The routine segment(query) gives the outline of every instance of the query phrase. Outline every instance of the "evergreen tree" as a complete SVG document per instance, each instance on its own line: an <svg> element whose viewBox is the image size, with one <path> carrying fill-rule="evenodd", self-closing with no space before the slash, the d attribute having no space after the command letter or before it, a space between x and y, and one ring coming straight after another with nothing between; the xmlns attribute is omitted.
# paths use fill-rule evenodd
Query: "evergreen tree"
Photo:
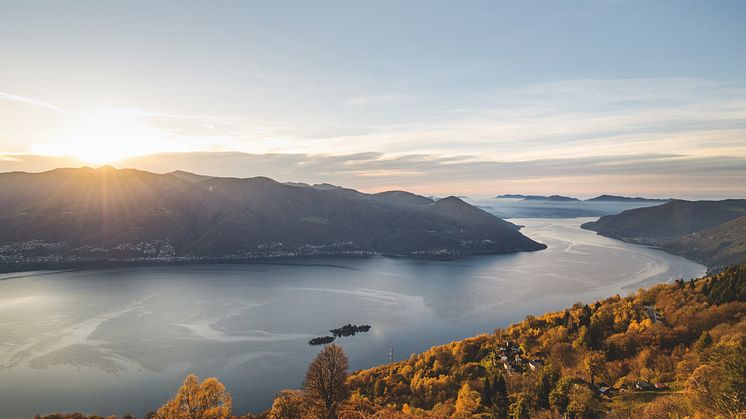
<svg viewBox="0 0 746 419"><path fill-rule="evenodd" d="M523 395L519 395L515 402L510 406L510 419L530 419L531 417L529 405L527 400Z"/></svg>
<svg viewBox="0 0 746 419"><path fill-rule="evenodd" d="M508 410L510 405L508 397L508 392L506 379L502 373L499 373L495 379L493 386L494 401L493 402L495 409L495 415L499 418L507 418Z"/></svg>
<svg viewBox="0 0 746 419"><path fill-rule="evenodd" d="M559 374L550 368L544 366L537 376L537 403L540 408L550 408L549 396L556 383L559 378Z"/></svg>
<svg viewBox="0 0 746 419"><path fill-rule="evenodd" d="M488 407L488 408L492 406L494 402L494 397L495 395L491 386L489 376L484 378L484 382L482 390L481 402L483 406Z"/></svg>

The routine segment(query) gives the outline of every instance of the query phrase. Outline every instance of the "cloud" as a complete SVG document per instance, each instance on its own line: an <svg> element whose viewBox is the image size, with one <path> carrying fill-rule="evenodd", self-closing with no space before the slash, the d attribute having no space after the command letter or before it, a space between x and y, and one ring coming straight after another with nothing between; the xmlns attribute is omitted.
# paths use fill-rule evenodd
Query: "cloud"
<svg viewBox="0 0 746 419"><path fill-rule="evenodd" d="M447 156L414 154L394 156L381 153L360 153L345 155L267 154L228 153L180 153L163 154L133 159L121 164L155 171L188 170L210 175L247 177L266 176L282 181L326 182L369 191L404 189L424 194L459 194L488 195L504 192L568 193L586 196L605 193L613 193L687 197L746 197L746 186L742 181L746 176L746 158L726 156L697 157L675 154L642 154L622 156L601 156L504 162L488 160L473 155Z"/></svg>
<svg viewBox="0 0 746 419"><path fill-rule="evenodd" d="M283 181L328 182L366 190L405 189L427 194L472 194L489 195L502 192L595 194L610 193L667 196L745 196L746 164L746 89L744 85L693 79L638 79L634 80L578 80L536 84L518 88L458 93L448 98L399 92L384 95L358 96L361 105L392 99L384 108L393 113L403 113L418 103L428 109L399 124L384 116L384 122L366 121L366 105L347 115L331 115L324 121L305 124L276 122L238 115L214 115L173 112L127 110L126 116L164 131L168 140L180 146L163 150L194 151L187 153L162 153L129 159L115 164L162 172L180 169L213 175L245 177L263 175ZM52 167L53 160L16 153L0 160L0 170L38 170ZM439 102L449 106L434 107L428 102ZM25 97L18 102L39 102Z"/></svg>
<svg viewBox="0 0 746 419"><path fill-rule="evenodd" d="M411 97L411 96L398 93L389 93L387 94L380 94L366 95L353 98L348 100L347 103L354 105L358 105L367 106L372 105L374 106L390 104L392 103L401 101Z"/></svg>
<svg viewBox="0 0 746 419"><path fill-rule="evenodd" d="M64 113L69 115L76 116L77 114L73 112L60 107L51 103L47 102L41 100L28 97L9 94L10 93L0 92L0 99L10 101L22 103L41 108L52 110L58 112Z"/></svg>

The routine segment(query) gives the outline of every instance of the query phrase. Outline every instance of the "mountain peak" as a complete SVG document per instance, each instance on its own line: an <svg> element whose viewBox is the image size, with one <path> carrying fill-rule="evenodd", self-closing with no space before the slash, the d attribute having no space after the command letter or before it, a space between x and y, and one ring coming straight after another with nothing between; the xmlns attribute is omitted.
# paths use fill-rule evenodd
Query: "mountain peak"
<svg viewBox="0 0 746 419"><path fill-rule="evenodd" d="M460 198L455 196L449 196L440 199L435 202L435 203L440 205L459 206L470 206L469 204L464 201Z"/></svg>

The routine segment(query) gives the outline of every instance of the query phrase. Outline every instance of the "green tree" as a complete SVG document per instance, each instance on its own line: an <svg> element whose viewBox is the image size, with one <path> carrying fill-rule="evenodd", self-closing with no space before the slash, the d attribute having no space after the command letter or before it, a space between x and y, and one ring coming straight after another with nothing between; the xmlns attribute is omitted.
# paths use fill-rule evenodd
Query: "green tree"
<svg viewBox="0 0 746 419"><path fill-rule="evenodd" d="M540 408L550 408L550 401L549 397L551 392L559 378L559 373L548 367L546 367L541 369L537 376L537 383L536 387L537 391L537 403Z"/></svg>
<svg viewBox="0 0 746 419"><path fill-rule="evenodd" d="M567 407L569 403L569 394L572 384L571 378L563 377L557 383L549 395L550 407L554 410L560 413L564 413L567 411Z"/></svg>
<svg viewBox="0 0 746 419"><path fill-rule="evenodd" d="M494 401L494 392L491 385L490 381L489 376L485 376L483 385L482 389L481 400L482 405L489 408L493 405Z"/></svg>
<svg viewBox="0 0 746 419"><path fill-rule="evenodd" d="M494 400L494 412L496 417L501 418L507 417L509 407L510 403L509 403L507 383L505 377L501 372L496 377L493 384Z"/></svg>

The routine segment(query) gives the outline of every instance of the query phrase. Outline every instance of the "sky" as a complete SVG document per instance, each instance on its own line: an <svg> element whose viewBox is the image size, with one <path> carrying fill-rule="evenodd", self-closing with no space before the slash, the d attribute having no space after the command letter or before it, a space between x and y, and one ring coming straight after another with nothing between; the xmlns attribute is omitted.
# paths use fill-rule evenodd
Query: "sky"
<svg viewBox="0 0 746 419"><path fill-rule="evenodd" d="M746 197L746 1L587 0L583 1L260 1L0 1L0 171L38 171L64 167L112 165L161 172L180 170L219 176L269 176L279 181L326 182L368 191L403 189L427 195L565 194L586 197L607 193L659 197L705 198Z"/></svg>

